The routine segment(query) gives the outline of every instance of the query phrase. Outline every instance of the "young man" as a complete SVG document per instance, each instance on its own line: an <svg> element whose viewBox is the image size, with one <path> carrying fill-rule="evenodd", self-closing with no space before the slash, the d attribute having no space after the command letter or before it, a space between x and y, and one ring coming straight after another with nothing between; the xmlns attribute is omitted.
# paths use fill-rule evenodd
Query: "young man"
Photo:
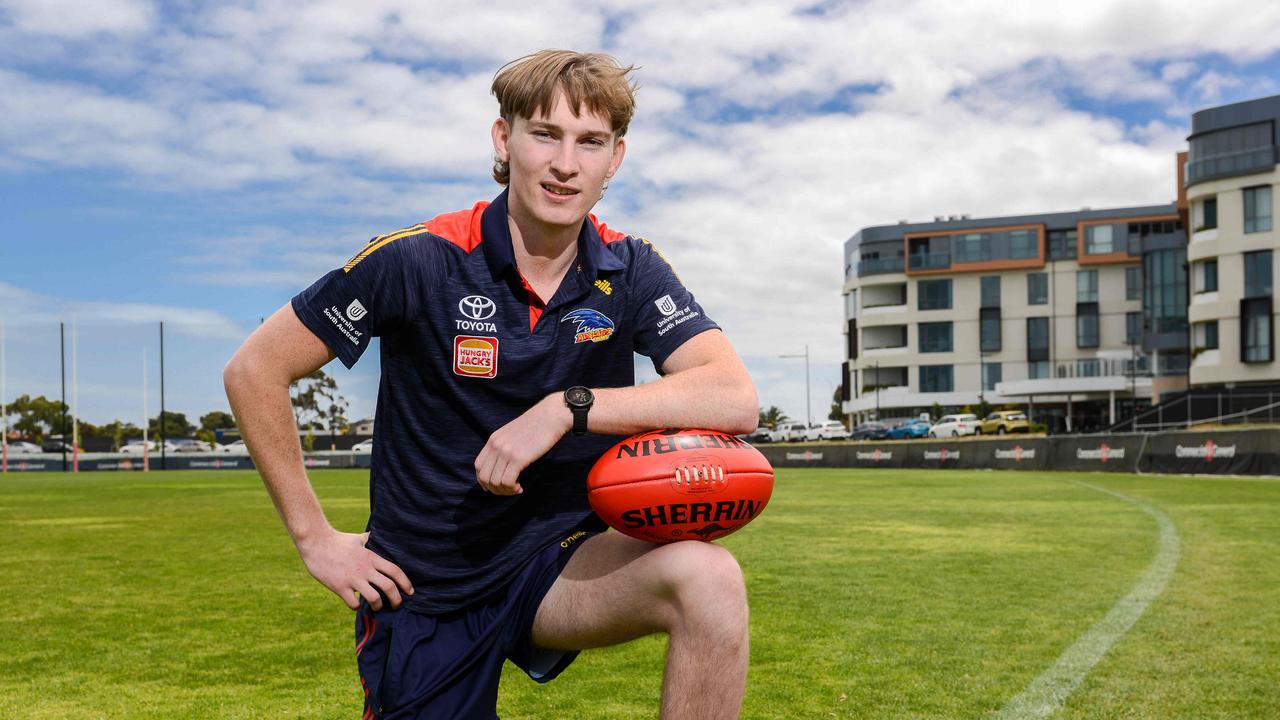
<svg viewBox="0 0 1280 720"><path fill-rule="evenodd" d="M374 239L349 261L294 298L254 332L225 368L225 383L238 423L279 513L310 573L356 611L356 641L367 718L494 718L499 675L507 658L542 683L562 672L581 649L616 644L659 631L670 636L663 685L662 718L736 718L747 671L747 607L742 573L731 555L716 545L688 541L658 547L604 529L585 501L586 470L619 436L659 427L705 427L740 434L756 427L756 393L739 357L650 243L611 230L588 214L623 161L634 99L628 72L607 56L547 50L503 67L492 84L502 115L492 125L496 180L508 188L494 200ZM288 395L288 384L335 358L352 367L372 337L381 337L381 370L367 532L344 534L329 525L305 475ZM648 355L664 376L658 381L634 387L632 352Z"/></svg>

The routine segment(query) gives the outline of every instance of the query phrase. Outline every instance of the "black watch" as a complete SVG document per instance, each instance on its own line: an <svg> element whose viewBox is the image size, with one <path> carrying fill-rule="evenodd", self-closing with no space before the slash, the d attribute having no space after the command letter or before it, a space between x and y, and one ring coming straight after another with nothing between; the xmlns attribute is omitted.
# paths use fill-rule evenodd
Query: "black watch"
<svg viewBox="0 0 1280 720"><path fill-rule="evenodd" d="M571 410L573 417L572 433L577 436L587 435L587 419L588 413L594 402L594 395L590 389L580 386L575 386L567 389L564 393L565 404Z"/></svg>

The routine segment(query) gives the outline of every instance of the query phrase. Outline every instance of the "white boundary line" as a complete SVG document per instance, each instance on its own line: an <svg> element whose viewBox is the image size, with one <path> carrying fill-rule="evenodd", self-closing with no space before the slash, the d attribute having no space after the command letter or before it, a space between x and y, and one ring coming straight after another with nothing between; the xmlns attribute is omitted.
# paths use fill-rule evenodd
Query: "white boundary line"
<svg viewBox="0 0 1280 720"><path fill-rule="evenodd" d="M1075 484L1110 495L1136 506L1155 520L1159 528L1158 547L1154 558L1143 575L1129 593L1117 602L1105 616L1060 655L1056 662L1028 685L1026 689L1007 703L996 717L1002 720L1020 720L1045 718L1057 712L1065 701L1114 644L1128 632L1154 599L1162 593L1175 570L1180 556L1180 540L1174 524L1163 512L1144 501L1084 482L1070 481Z"/></svg>

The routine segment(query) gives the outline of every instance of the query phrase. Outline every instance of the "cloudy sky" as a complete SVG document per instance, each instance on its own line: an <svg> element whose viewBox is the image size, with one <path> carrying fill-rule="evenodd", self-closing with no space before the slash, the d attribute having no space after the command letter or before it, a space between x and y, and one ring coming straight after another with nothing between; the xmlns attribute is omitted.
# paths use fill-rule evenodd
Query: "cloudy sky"
<svg viewBox="0 0 1280 720"><path fill-rule="evenodd" d="M487 87L504 61L550 46L602 51L639 66L639 105L625 166L597 211L613 228L654 239L737 347L757 380L762 403L804 417L804 361L777 357L811 350L814 416L821 419L840 376L842 242L861 227L952 214L990 215L1170 202L1174 197L1174 152L1184 149L1190 111L1280 92L1280 4L1253 1L1004 3L951 0L843 2L488 2L480 6L407 0L308 3L115 0L0 0L0 316L7 326L8 396L59 392L58 321L75 322L80 406L90 422L142 416L143 351L150 357L151 415L158 411L158 320L166 321L166 404L192 416L223 407L220 367L258 321L374 235L493 197L488 127L497 110ZM332 365L357 417L372 414L378 369L374 353L351 371Z"/></svg>

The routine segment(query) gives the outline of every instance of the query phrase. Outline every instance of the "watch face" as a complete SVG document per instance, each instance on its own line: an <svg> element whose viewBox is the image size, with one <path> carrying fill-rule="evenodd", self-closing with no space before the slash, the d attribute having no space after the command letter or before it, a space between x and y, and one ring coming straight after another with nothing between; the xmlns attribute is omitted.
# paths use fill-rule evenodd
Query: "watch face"
<svg viewBox="0 0 1280 720"><path fill-rule="evenodd" d="M587 388L581 387L573 387L566 390L565 397L567 403L577 406L581 406L590 403L593 398L591 393Z"/></svg>

